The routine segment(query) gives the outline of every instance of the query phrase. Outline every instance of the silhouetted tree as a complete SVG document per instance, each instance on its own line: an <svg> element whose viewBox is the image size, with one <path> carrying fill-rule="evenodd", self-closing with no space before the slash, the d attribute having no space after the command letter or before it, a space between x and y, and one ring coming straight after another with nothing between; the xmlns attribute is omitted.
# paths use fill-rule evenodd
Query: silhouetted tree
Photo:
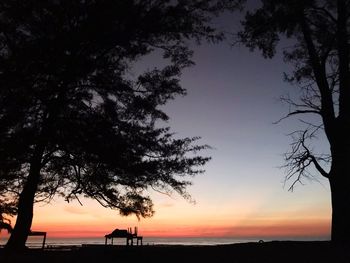
<svg viewBox="0 0 350 263"><path fill-rule="evenodd" d="M1 178L0 183L0 233L2 229L6 229L9 233L12 229L11 222L11 217L15 216L17 211L17 206L16 199L10 199L7 193L6 195L7 189L10 189L9 184L11 184L12 183L4 179L7 177L3 176L3 174L0 178ZM3 172L2 170L0 173Z"/></svg>
<svg viewBox="0 0 350 263"><path fill-rule="evenodd" d="M350 242L350 96L350 76L349 63L350 43L349 39L350 27L350 1L344 0L294 0L290 1L274 0L262 0L262 6L252 12L248 12L243 23L244 28L240 34L241 39L250 49L259 48L265 57L270 58L275 55L277 45L282 39L290 46L284 50L284 60L294 65L294 72L286 76L286 80L298 86L301 90L299 100L288 97L283 98L290 106L291 110L286 117L309 114L315 114L320 121L319 123L304 119L307 128L293 132L294 139L291 151L286 154L286 166L290 169L287 178L293 180L292 188L301 178L311 176L311 169L315 169L330 182L332 205L332 241L339 242ZM324 132L331 148L329 153L316 154L313 150L310 139L314 139L319 132Z"/></svg>
<svg viewBox="0 0 350 263"><path fill-rule="evenodd" d="M239 1L219 0L70 0L2 0L0 4L0 167L1 182L5 185L2 194L18 203L18 213L14 230L6 246L10 249L20 249L24 247L33 217L33 202L38 201L48 201L55 195L62 195L68 202L81 196L93 198L106 207L117 209L124 215L133 213L138 216L147 217L153 215L152 202L145 192L149 188L167 192L173 190L187 198L186 186L191 183L183 177L202 172L199 168L209 160L195 153L207 147L193 144L198 138L175 139L167 127L162 127L161 121L166 121L169 117L159 108L175 96L185 94L185 90L179 85L179 77L182 69L193 64L191 60L192 52L188 46L190 40L200 41L204 39L215 42L222 39L222 35L210 26L210 20L224 10L235 8ZM137 77L131 77L132 65L144 56L156 50L161 53L167 66L148 70Z"/></svg>
<svg viewBox="0 0 350 263"><path fill-rule="evenodd" d="M0 199L0 234L2 230L2 229L6 229L8 232L9 234L12 230L12 229L10 217L16 215L16 212L17 208L15 203L10 200L8 200L4 198Z"/></svg>

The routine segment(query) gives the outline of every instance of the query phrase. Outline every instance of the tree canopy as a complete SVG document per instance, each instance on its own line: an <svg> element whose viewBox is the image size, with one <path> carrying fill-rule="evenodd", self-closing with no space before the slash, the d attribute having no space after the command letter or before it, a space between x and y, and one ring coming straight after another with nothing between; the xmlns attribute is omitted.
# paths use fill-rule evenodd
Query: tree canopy
<svg viewBox="0 0 350 263"><path fill-rule="evenodd" d="M172 0L117 0L50 0L46 1L22 0L5 0L0 3L0 164L1 193L18 201L18 217L13 236L20 232L28 232L31 223L33 202L49 200L58 193L68 201L84 196L95 199L103 206L118 209L124 216L131 213L145 217L153 215L152 202L145 191L151 188L161 191L174 191L187 198L186 186L191 182L184 177L202 172L201 168L210 158L198 156L197 152L208 147L194 143L198 138L175 138L170 129L161 123L169 118L161 107L176 96L187 93L179 82L181 70L193 64L191 60L192 52L189 46L190 41L220 41L223 36L210 25L210 20L224 10L236 8L240 1ZM134 78L130 73L135 62L154 51L161 52L166 65L162 68L152 67Z"/></svg>

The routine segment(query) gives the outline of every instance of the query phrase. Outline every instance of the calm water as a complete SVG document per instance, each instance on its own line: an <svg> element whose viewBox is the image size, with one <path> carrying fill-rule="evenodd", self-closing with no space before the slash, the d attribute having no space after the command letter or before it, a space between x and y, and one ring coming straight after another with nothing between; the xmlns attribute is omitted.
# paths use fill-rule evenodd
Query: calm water
<svg viewBox="0 0 350 263"><path fill-rule="evenodd" d="M146 245L208 245L231 244L234 243L257 242L259 241L259 238L240 239L232 237L233 238L225 237L226 238L221 237L215 238L216 237L202 238L198 237L192 238L187 237L185 238L166 238L148 237L144 237L143 244ZM48 237L46 241L46 246L80 246L83 244L104 244L105 240L104 238L52 238ZM328 240L328 237L312 238L278 238L264 239L264 241L279 240L304 240L302 241L311 240ZM28 247L40 247L42 243L42 238L38 237L29 237L27 244ZM125 245L125 239L114 239L114 244ZM5 245L7 238L3 237L0 240L0 245Z"/></svg>

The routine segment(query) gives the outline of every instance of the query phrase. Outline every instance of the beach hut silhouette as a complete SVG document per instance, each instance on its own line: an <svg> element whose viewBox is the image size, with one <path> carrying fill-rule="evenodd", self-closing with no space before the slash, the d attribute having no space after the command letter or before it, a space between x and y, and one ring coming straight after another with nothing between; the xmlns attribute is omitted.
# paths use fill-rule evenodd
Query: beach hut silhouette
<svg viewBox="0 0 350 263"><path fill-rule="evenodd" d="M113 230L110 234L106 234L105 237L105 245L107 245L108 239L111 239L111 243L113 246L113 239L116 238L125 238L126 240L126 245L129 245L129 241L132 246L133 244L133 240L136 239L137 246L138 245L140 240L140 245L142 245L143 239L143 237L142 236L138 236L138 228L136 227L134 228L134 232L132 232L132 228L124 229L117 229Z"/></svg>

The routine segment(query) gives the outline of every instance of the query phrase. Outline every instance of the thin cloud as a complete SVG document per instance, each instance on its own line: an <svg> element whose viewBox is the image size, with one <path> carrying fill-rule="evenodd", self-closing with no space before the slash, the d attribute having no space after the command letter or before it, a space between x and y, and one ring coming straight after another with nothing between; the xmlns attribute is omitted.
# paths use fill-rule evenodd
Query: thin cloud
<svg viewBox="0 0 350 263"><path fill-rule="evenodd" d="M173 207L175 204L174 203L164 202L166 203L162 203L158 206L165 208Z"/></svg>
<svg viewBox="0 0 350 263"><path fill-rule="evenodd" d="M67 212L73 214L77 214L81 215L82 214L86 214L88 213L85 209L78 207L67 206L63 209Z"/></svg>

